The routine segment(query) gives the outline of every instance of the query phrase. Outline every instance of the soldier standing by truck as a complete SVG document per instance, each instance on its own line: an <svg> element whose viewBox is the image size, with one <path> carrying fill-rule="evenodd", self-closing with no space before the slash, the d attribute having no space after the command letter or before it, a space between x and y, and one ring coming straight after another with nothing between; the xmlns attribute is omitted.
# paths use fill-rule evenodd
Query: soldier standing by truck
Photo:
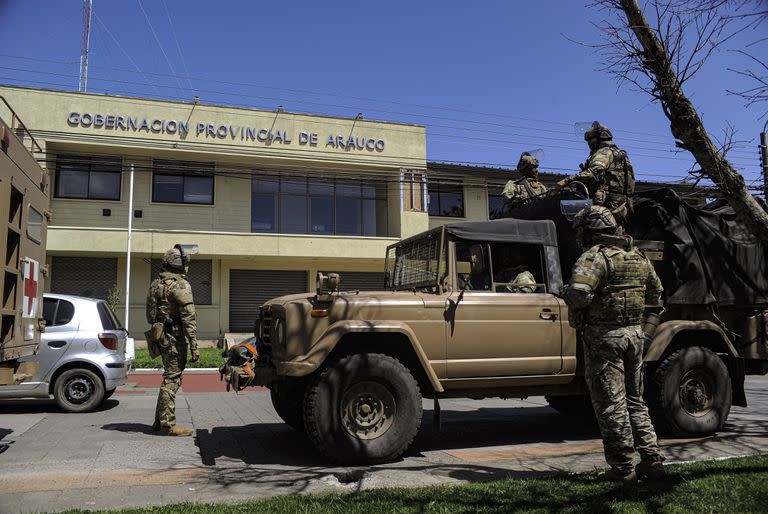
<svg viewBox="0 0 768 514"><path fill-rule="evenodd" d="M593 206L580 211L574 219L574 228L583 248L588 248L576 262L564 297L571 311L569 320L574 327L582 331L585 362L585 376L603 440L605 457L611 468L604 477L634 483L638 476L657 478L664 475L663 458L647 408L643 400L643 348L644 336L640 326L645 305L659 305L662 291L661 283L650 261L635 247L630 236L617 235L617 222L607 207ZM642 461L635 469L632 461L637 449Z"/></svg>
<svg viewBox="0 0 768 514"><path fill-rule="evenodd" d="M164 254L161 273L150 285L146 305L148 322L152 327L146 334L151 357L161 355L164 369L163 380L159 392L153 429L162 435L179 436L190 436L194 431L189 428L183 428L176 425L175 406L176 393L182 382L182 376L187 360L187 343L190 351L190 362L196 362L199 358L196 337L197 328L195 307L190 284L185 278L188 271L188 257L183 245L177 245Z"/></svg>
<svg viewBox="0 0 768 514"><path fill-rule="evenodd" d="M595 121L590 129L585 132L584 138L590 148L590 154L585 164L580 164L581 172L570 178L564 179L557 183L556 188L561 189L573 181L579 181L586 185L594 204L606 206L614 216L619 224L623 226L627 217L633 211L632 197L634 193L635 183L633 168L625 151L618 148L613 142L611 130Z"/></svg>

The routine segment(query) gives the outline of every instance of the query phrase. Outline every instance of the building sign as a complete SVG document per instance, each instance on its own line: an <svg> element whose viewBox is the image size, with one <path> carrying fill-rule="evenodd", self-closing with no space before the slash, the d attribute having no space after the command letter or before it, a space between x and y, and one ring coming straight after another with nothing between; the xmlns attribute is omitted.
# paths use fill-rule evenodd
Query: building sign
<svg viewBox="0 0 768 514"><path fill-rule="evenodd" d="M109 114L70 112L67 119L68 126L103 130L155 134L178 135L182 140L191 135L198 139L236 141L264 143L266 145L293 145L315 147L322 144L327 148L373 152L383 152L385 148L385 139L356 135L325 134L321 137L317 132L299 131L292 133L285 129L243 126L227 124L216 124L201 122L191 124L187 121L171 119L152 118Z"/></svg>

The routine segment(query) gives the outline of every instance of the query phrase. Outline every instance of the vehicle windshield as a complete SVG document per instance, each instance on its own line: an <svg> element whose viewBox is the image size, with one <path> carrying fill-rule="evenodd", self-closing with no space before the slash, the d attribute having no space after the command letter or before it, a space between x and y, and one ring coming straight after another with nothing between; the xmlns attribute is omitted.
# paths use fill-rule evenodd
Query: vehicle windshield
<svg viewBox="0 0 768 514"><path fill-rule="evenodd" d="M394 290L423 289L437 287L438 283L438 275L440 267L441 231L436 230L416 239L410 239L389 247L387 251L385 275L386 288Z"/></svg>

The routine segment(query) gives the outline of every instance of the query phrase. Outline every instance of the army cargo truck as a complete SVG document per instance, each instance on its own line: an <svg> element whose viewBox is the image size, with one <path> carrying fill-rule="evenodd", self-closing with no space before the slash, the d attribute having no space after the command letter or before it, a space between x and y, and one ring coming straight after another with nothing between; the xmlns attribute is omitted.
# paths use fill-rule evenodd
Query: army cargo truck
<svg viewBox="0 0 768 514"><path fill-rule="evenodd" d="M422 421L422 397L435 399L435 415L439 419L439 398L486 397L518 398L543 394L554 408L565 413L590 412L578 333L568 324L568 308L559 294L580 251L570 230L570 218L586 203L548 199L520 215L532 218L446 224L388 247L384 290L375 292L344 291L344 275L318 275L316 294L285 295L261 306L254 338L231 349L222 373L236 390L252 385L268 385L276 411L286 423L305 433L321 454L345 463L374 463L395 459L409 447ZM766 277L764 246L740 232L741 243L728 246L730 273L752 282L753 296L739 293L739 302L728 306L702 302L706 287L695 293L683 287L696 273L688 263L701 238L683 234L692 219L680 220L684 212L659 211L654 219L664 222L644 229L664 236L664 227L672 227L671 235L642 243L658 266L668 291L666 311L656 313L657 328L645 351L648 394L655 418L670 433L689 436L713 433L723 426L732 404L745 405L744 374L768 372ZM728 213L713 213L708 228L727 232ZM528 271L536 282L522 286L515 278ZM700 251L700 265L706 260L706 251Z"/></svg>
<svg viewBox="0 0 768 514"><path fill-rule="evenodd" d="M43 151L4 98L0 96L0 261L2 278L2 301L0 309L0 390L7 385L17 385L30 380L37 372L37 362L30 357L37 353L44 324L42 313L44 281L47 271L45 264L46 237L49 212L49 200L48 175L38 164L32 152Z"/></svg>

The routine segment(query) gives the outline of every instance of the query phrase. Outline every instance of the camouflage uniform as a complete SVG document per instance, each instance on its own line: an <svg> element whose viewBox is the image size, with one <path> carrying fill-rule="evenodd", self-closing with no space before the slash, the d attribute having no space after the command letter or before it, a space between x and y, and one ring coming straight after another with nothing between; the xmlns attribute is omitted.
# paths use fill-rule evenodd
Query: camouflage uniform
<svg viewBox="0 0 768 514"><path fill-rule="evenodd" d="M508 181L502 193L503 198L506 205L515 204L546 193L549 189L543 183L538 180L538 167L539 163L537 159L529 154L524 152L521 156L516 169L523 175L523 178L513 181Z"/></svg>
<svg viewBox="0 0 768 514"><path fill-rule="evenodd" d="M158 397L154 427L158 430L163 427L172 427L176 424L175 409L176 393L182 382L182 374L187 362L187 343L191 352L197 353L196 334L197 330L196 315L191 286L182 273L164 270L150 285L147 302L147 321L151 324L164 321L167 316L173 321L173 328L170 335L176 339L174 344L166 333L159 343L160 351L164 369L163 378Z"/></svg>
<svg viewBox="0 0 768 514"><path fill-rule="evenodd" d="M633 473L633 459L636 449L644 463L662 462L663 458L647 408L642 398L643 386L642 363L644 336L640 326L645 305L658 305L663 290L659 279L651 263L633 244L630 237L600 234L593 238L595 245L582 254L574 266L571 279L565 294L565 300L571 310L570 321L583 331L585 376L603 440L606 461L621 475Z"/></svg>
<svg viewBox="0 0 768 514"><path fill-rule="evenodd" d="M535 292L537 285L535 278L530 271L525 271L518 274L512 282L507 287L510 292L517 293L531 293Z"/></svg>
<svg viewBox="0 0 768 514"><path fill-rule="evenodd" d="M632 199L635 187L634 172L626 152L618 148L612 141L612 134L608 128L596 122L585 134L585 139L590 143L590 155L586 163L580 166L582 171L572 178L585 184L590 192L595 205L602 205L608 208L616 218L619 224L624 224L626 218L633 208Z"/></svg>

